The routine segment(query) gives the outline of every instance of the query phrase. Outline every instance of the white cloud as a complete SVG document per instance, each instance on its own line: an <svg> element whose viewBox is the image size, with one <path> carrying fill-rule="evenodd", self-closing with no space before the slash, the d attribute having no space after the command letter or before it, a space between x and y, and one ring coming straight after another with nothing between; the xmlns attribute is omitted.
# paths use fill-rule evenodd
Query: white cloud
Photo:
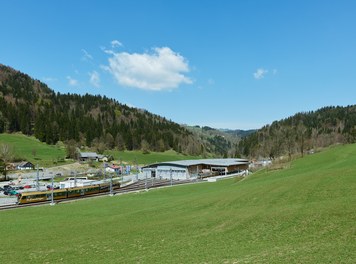
<svg viewBox="0 0 356 264"><path fill-rule="evenodd" d="M113 50L110 50L103 46L101 46L100 49L104 52L110 55L111 55L115 54Z"/></svg>
<svg viewBox="0 0 356 264"><path fill-rule="evenodd" d="M253 73L254 78L258 80L264 78L265 76L268 72L268 70L262 68L258 68L260 69L257 69L255 73Z"/></svg>
<svg viewBox="0 0 356 264"><path fill-rule="evenodd" d="M79 83L78 80L74 79L70 76L67 76L66 79L68 80L68 84L71 86L78 86Z"/></svg>
<svg viewBox="0 0 356 264"><path fill-rule="evenodd" d="M89 73L90 79L90 84L94 86L95 87L99 88L100 86L100 76L98 72L94 71Z"/></svg>
<svg viewBox="0 0 356 264"><path fill-rule="evenodd" d="M112 40L111 43L112 48L118 47L122 47L123 45L120 41L116 40Z"/></svg>
<svg viewBox="0 0 356 264"><path fill-rule="evenodd" d="M84 49L80 50L84 53L83 54L82 60L87 61L93 60L93 56L90 54Z"/></svg>
<svg viewBox="0 0 356 264"><path fill-rule="evenodd" d="M184 83L191 84L192 80L183 74L189 72L189 68L188 63L184 57L167 47L160 48L154 48L152 53L132 53L122 52L118 53L111 51L104 51L111 56L108 60L110 64L106 67L120 85L147 90L159 91L164 90L171 90Z"/></svg>

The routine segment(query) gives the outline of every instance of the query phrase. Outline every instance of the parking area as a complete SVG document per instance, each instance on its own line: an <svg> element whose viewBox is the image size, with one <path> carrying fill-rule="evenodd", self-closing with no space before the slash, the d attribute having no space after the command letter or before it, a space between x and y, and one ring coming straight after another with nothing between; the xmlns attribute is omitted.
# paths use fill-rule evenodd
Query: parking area
<svg viewBox="0 0 356 264"><path fill-rule="evenodd" d="M20 182L16 181L12 181L2 182L0 184L0 205L14 204L17 200L17 198L16 194L19 193L27 191L37 191L37 186L36 181L29 179L27 179ZM48 182L41 182L40 180L39 185L39 190L47 190L47 188Z"/></svg>

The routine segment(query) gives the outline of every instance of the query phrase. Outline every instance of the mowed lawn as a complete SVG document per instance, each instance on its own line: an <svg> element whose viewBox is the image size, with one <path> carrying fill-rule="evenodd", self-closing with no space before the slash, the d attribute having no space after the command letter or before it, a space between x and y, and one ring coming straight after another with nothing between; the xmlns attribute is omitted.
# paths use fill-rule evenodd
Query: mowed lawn
<svg viewBox="0 0 356 264"><path fill-rule="evenodd" d="M98 198L58 205L52 207L48 205L0 212L1 223L0 227L1 241L0 259L2 263L356 263L356 243L355 239L356 207L356 145L347 145L332 148L323 152L307 156L292 163L290 169L257 173L240 182L234 179L225 180L214 183L203 183L172 187L135 194Z"/></svg>

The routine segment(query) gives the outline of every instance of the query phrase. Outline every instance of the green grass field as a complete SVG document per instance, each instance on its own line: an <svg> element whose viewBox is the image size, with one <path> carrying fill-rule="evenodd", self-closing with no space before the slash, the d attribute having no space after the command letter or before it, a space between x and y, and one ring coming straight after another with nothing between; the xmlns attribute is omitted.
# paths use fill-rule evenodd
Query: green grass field
<svg viewBox="0 0 356 264"><path fill-rule="evenodd" d="M14 152L16 159L29 161L34 164L37 164L41 167L45 167L52 166L60 160L64 161L65 155L66 155L64 147L48 145L39 141L37 138L25 136L21 134L0 134L0 144L3 143L9 144L12 148ZM64 162L59 163L64 165Z"/></svg>
<svg viewBox="0 0 356 264"><path fill-rule="evenodd" d="M21 134L0 134L0 143L6 143L12 146L16 158L22 160L26 160L38 165L41 167L49 167L57 165L61 165L72 161L63 162L66 155L65 147L62 145L48 145L39 141L37 138L25 136ZM139 165L144 165L158 162L191 159L196 159L200 157L183 155L171 150L164 152L151 152L148 154L143 154L142 151L117 151L113 150L111 151L105 151L105 154L112 155L116 161L120 160L124 162L128 162L132 164L136 161Z"/></svg>
<svg viewBox="0 0 356 264"><path fill-rule="evenodd" d="M53 206L43 206L0 212L1 225L0 230L2 245L0 259L2 263L181 263L356 263L356 227L356 144L336 147L294 161L288 169L277 171L261 171L241 181L234 179L225 180L214 183L205 183L171 187L142 193L92 199Z"/></svg>

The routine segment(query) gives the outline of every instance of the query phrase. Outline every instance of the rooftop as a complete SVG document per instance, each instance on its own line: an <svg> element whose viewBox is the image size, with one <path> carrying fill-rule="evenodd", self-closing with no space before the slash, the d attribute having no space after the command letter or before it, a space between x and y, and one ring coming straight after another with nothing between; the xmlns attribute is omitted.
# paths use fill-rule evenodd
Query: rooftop
<svg viewBox="0 0 356 264"><path fill-rule="evenodd" d="M200 165L221 166L225 167L227 166L238 165L247 164L250 162L246 159L240 159L230 158L228 159L210 159L190 160L185 160L177 161L163 162L151 164L143 168L147 168L161 166L172 166L187 167Z"/></svg>

